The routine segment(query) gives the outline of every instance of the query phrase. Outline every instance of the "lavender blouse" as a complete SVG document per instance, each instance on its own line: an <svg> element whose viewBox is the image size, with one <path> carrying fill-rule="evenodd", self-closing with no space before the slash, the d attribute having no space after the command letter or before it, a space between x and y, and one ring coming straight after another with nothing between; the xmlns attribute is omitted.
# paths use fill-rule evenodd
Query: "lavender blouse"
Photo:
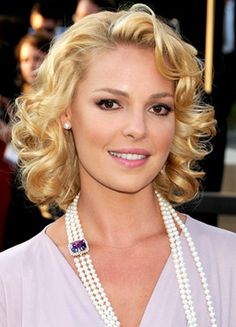
<svg viewBox="0 0 236 327"><path fill-rule="evenodd" d="M43 231L29 241L5 251L0 254L0 327L105 327L89 298L79 278L52 241ZM186 223L196 245L207 276L215 308L218 327L236 327L236 234L204 224L188 217ZM170 255L154 289L141 321L140 327L153 327L157 326L174 327L186 327L186 321L180 297L171 256ZM184 237L181 235L185 260L192 290L192 294L199 323L199 327L210 327L208 314L200 280Z"/></svg>

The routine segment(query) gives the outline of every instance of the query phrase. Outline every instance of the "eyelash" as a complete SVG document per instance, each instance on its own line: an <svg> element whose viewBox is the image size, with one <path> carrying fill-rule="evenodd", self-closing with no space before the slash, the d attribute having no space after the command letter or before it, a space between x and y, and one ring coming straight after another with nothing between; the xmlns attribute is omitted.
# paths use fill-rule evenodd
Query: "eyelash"
<svg viewBox="0 0 236 327"><path fill-rule="evenodd" d="M113 99L102 99L98 101L95 104L103 110L112 111L121 108L121 106L117 100ZM157 116L164 116L168 115L168 113L172 111L172 109L169 105L161 103L162 104L157 104L152 106L149 110L152 113ZM163 113L161 113L163 110L164 108L165 112ZM158 112L156 111L155 113L155 111L157 108ZM114 106L115 104L115 108Z"/></svg>
<svg viewBox="0 0 236 327"><path fill-rule="evenodd" d="M153 114L159 116L165 116L169 114L170 111L171 113L172 109L169 105L165 104L157 104L159 105L155 105L150 108L155 110L157 108L159 112L157 112L153 111ZM160 112L164 109L166 111L163 113Z"/></svg>
<svg viewBox="0 0 236 327"><path fill-rule="evenodd" d="M120 108L120 104L116 100L112 99L102 99L96 102L97 107L98 105L101 109L106 110L115 110L119 108ZM118 106L114 108L112 108L112 107L114 104ZM111 106L105 107L109 104L113 105Z"/></svg>

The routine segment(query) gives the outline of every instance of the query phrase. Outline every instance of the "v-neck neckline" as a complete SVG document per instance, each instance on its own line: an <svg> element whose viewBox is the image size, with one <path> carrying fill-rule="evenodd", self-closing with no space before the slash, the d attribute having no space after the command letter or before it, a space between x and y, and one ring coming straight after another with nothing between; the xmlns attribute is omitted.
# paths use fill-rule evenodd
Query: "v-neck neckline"
<svg viewBox="0 0 236 327"><path fill-rule="evenodd" d="M170 273L174 273L173 263L171 253L170 253L167 259L159 277L156 282L141 319L140 327L146 327L150 325L148 325L149 313L153 311L151 309L155 305L158 311L158 303L153 304L155 298L159 298L156 294L162 294L163 287L169 279ZM53 250L56 256L61 263L61 265L65 268L75 281L88 300L90 304L93 308L97 315L99 320L101 320L100 316L94 306L82 282L79 277L77 272L75 271L59 249L51 238L46 234L46 230L48 226L46 226L42 232L44 237L49 245ZM185 223L189 228L189 218L187 215ZM182 232L180 236L182 242L183 238ZM161 299L160 302L161 304Z"/></svg>

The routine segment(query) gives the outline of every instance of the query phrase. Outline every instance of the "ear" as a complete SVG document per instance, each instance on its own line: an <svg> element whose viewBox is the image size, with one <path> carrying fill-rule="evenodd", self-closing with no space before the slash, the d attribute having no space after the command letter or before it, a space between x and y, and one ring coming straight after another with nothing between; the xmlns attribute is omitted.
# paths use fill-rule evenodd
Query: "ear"
<svg viewBox="0 0 236 327"><path fill-rule="evenodd" d="M71 111L69 107L60 117L60 120L63 128L68 129L72 128L71 127Z"/></svg>

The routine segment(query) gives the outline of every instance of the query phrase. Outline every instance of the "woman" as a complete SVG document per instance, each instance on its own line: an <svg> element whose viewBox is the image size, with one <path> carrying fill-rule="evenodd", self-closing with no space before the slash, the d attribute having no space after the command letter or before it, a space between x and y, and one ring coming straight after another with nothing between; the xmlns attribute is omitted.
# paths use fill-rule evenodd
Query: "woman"
<svg viewBox="0 0 236 327"><path fill-rule="evenodd" d="M55 201L66 210L65 216L52 223L33 239L3 253L0 257L0 272L1 280L0 303L1 327L22 326L146 326L233 326L236 317L233 308L235 301L235 257L236 239L235 234L206 225L175 211L169 203L174 205L183 203L195 197L203 173L197 170L196 163L210 151L209 140L215 131L213 109L205 104L201 98L202 82L202 67L194 48L184 42L162 19L157 19L149 8L143 5L135 5L129 10L115 13L102 12L86 16L67 30L55 43L39 71L35 91L18 99L18 121L14 128L14 141L18 149L22 164L22 176L27 193L31 200L38 204L48 204Z"/></svg>
<svg viewBox="0 0 236 327"><path fill-rule="evenodd" d="M39 208L33 203L28 200L18 178L18 173L17 154L14 150L11 143L9 142L4 154L5 160L11 161L15 168L11 183L11 197L7 212L3 235L2 249L6 249L23 242L34 236L53 220L52 215L48 213L46 209L42 207ZM27 34L21 38L16 48L16 54L19 70L18 83L21 93L28 93L33 88L38 69L42 63L46 56L50 46L50 38L41 33L36 33L32 34ZM9 133L11 137L11 125L8 125ZM21 220L17 219L20 215Z"/></svg>
<svg viewBox="0 0 236 327"><path fill-rule="evenodd" d="M19 72L16 78L16 83L19 88L15 88L15 98L16 94L29 92L33 87L34 82L38 69L42 63L49 49L50 45L50 39L42 33L36 33L34 34L27 34L21 38L15 49L15 54L17 62ZM13 151L14 152L10 143L11 139L11 124L8 124L12 117L5 115L5 125L2 121L0 124L2 130L0 134L1 139L7 144L6 152L4 155L6 160L7 160L13 164L11 165L15 165L17 158L16 154L12 155ZM14 116L14 112L12 112L10 102L11 104L12 100L5 98L5 106L7 106L10 116ZM2 104L2 100L0 103Z"/></svg>
<svg viewBox="0 0 236 327"><path fill-rule="evenodd" d="M38 69L42 63L46 56L50 46L51 39L43 33L38 32L38 33L27 34L23 36L16 47L16 57L18 62L19 68L19 80L18 82L22 92L28 92L32 88Z"/></svg>

